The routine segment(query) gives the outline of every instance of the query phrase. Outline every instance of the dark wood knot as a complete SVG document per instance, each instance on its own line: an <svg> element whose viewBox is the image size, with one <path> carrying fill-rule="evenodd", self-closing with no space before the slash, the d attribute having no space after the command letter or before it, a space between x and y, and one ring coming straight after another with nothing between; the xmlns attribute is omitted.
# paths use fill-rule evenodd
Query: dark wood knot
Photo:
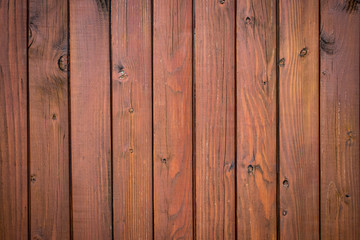
<svg viewBox="0 0 360 240"><path fill-rule="evenodd" d="M300 57L304 57L308 54L308 50L306 47L304 48L300 51Z"/></svg>
<svg viewBox="0 0 360 240"><path fill-rule="evenodd" d="M60 70L65 72L68 71L69 64L68 60L68 56L67 55L63 55L59 58L58 62L58 66Z"/></svg>

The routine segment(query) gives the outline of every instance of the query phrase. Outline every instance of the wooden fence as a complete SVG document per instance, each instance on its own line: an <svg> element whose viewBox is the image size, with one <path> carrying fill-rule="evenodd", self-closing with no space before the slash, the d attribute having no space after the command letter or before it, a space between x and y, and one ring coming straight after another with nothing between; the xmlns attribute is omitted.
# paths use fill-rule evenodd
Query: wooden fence
<svg viewBox="0 0 360 240"><path fill-rule="evenodd" d="M360 41L360 4L357 0L93 0L0 0L0 239L236 239L360 239L359 87Z"/></svg>

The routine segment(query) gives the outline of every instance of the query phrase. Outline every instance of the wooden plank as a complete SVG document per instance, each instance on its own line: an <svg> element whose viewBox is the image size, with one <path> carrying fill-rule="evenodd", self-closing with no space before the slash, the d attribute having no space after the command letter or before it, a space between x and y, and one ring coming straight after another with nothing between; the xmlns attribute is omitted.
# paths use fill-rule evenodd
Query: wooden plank
<svg viewBox="0 0 360 240"><path fill-rule="evenodd" d="M154 82L153 86L154 90L154 219L155 239L193 239L192 177L192 0L155 0L154 5L154 33L153 37L154 45Z"/></svg>
<svg viewBox="0 0 360 240"><path fill-rule="evenodd" d="M195 154L196 168L195 172L196 190L196 239L235 239L235 215L236 211L235 202L235 140L235 31L235 1L223 0L216 1L198 0L194 4L195 10L194 68L196 97L195 101Z"/></svg>
<svg viewBox="0 0 360 240"><path fill-rule="evenodd" d="M237 0L237 40L236 44L237 68L237 184L237 231L239 239L276 239L276 129L276 89L277 85L276 72L276 0L251 0L243 1Z"/></svg>
<svg viewBox="0 0 360 240"><path fill-rule="evenodd" d="M319 233L319 2L311 0L280 0L279 5L279 107L279 135L280 173L279 177L280 185L280 239L319 239Z"/></svg>
<svg viewBox="0 0 360 240"><path fill-rule="evenodd" d="M1 34L0 41L0 146L0 239L28 239L28 202L27 179L27 26L27 6L26 1L14 1L4 0L0 2L0 30Z"/></svg>
<svg viewBox="0 0 360 240"><path fill-rule="evenodd" d="M320 78L321 88L320 97L321 123L320 128L321 160L321 239L360 239L360 179L359 126L359 82L360 76L359 72L360 60L360 33L359 29L360 15L356 1L349 1L321 0L321 33L320 37L321 59L321 69Z"/></svg>
<svg viewBox="0 0 360 240"><path fill-rule="evenodd" d="M151 34L151 0L137 0L133 1L121 0L112 2L112 85L113 109L113 144L114 148L113 159L114 166L113 170L114 176L114 239L151 239L153 235L152 174L152 64L151 53L152 49Z"/></svg>
<svg viewBox="0 0 360 240"><path fill-rule="evenodd" d="M30 172L31 182L30 186L31 206L31 239L70 239L69 178L69 143L68 112L68 68L67 64L68 46L68 16L67 0L38 1L32 0L29 3L29 30L31 34L29 41L29 86L30 150Z"/></svg>
<svg viewBox="0 0 360 240"><path fill-rule="evenodd" d="M110 93L110 73L109 18L109 1L102 1L79 0L70 2L70 67L71 131L72 195L73 219L73 239L112 239L112 205L111 184L112 180L111 171Z"/></svg>

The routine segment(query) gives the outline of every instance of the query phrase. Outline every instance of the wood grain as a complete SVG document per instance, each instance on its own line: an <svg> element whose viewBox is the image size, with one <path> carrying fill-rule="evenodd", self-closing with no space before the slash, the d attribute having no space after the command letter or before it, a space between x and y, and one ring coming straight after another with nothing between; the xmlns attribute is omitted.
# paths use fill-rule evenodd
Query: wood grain
<svg viewBox="0 0 360 240"><path fill-rule="evenodd" d="M0 30L1 34L0 41L0 142L0 239L28 239L28 206L27 175L27 70L27 6L26 1L16 1L2 0L0 3Z"/></svg>
<svg viewBox="0 0 360 240"><path fill-rule="evenodd" d="M276 134L277 129L276 118L276 89L277 85L276 72L276 1L260 0L237 1L237 40L236 44L237 68L237 174L237 231L239 239L276 239Z"/></svg>
<svg viewBox="0 0 360 240"><path fill-rule="evenodd" d="M280 0L279 6L279 121L280 187L280 239L319 239L319 2L310 0Z"/></svg>
<svg viewBox="0 0 360 240"><path fill-rule="evenodd" d="M133 1L121 0L112 2L112 87L113 109L113 132L114 166L113 170L114 176L114 239L152 239L153 233L152 173L152 61L151 56L152 52L151 31L151 0L137 0Z"/></svg>
<svg viewBox="0 0 360 240"><path fill-rule="evenodd" d="M71 144L72 184L73 234L74 239L112 239L112 192L111 185L112 179L111 170L110 95L110 76L109 1L78 0L70 2L70 67L71 71L70 78L71 118Z"/></svg>
<svg viewBox="0 0 360 240"><path fill-rule="evenodd" d="M69 178L69 139L68 116L68 68L67 64L68 46L68 7L66 0L41 1L30 0L29 5L29 30L31 34L29 41L29 84L30 150L30 173L31 181L30 186L31 206L31 239L70 239Z"/></svg>
<svg viewBox="0 0 360 240"><path fill-rule="evenodd" d="M154 65L154 164L154 219L155 239L193 239L192 177L192 0L155 0L154 5L154 31L153 35L154 47L153 53Z"/></svg>
<svg viewBox="0 0 360 240"><path fill-rule="evenodd" d="M320 37L321 69L320 78L321 88L320 97L321 123L320 127L321 157L321 239L360 239L360 179L359 126L359 83L360 75L359 70L360 62L360 33L359 29L360 17L357 1L349 1L321 0L321 33Z"/></svg>
<svg viewBox="0 0 360 240"><path fill-rule="evenodd" d="M235 147L236 143L235 134L235 28L235 6L234 1L215 1L197 0L194 5L195 9L194 70L195 80L195 154L196 168L195 172L196 188L196 239L235 239L235 215L236 211L235 200Z"/></svg>

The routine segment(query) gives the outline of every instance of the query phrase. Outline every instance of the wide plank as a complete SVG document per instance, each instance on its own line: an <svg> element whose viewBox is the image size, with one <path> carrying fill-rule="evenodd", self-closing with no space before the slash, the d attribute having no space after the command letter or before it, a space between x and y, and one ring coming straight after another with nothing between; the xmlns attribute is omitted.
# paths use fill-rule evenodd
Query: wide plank
<svg viewBox="0 0 360 240"><path fill-rule="evenodd" d="M153 235L152 151L152 47L151 28L152 4L150 0L112 1L112 37L111 41L112 53L112 97L113 103L112 107L113 137L113 169L114 229L114 239L152 239Z"/></svg>
<svg viewBox="0 0 360 240"><path fill-rule="evenodd" d="M197 0L194 4L195 24L194 35L194 76L195 138L195 201L195 230L197 239L234 239L236 234L235 177L236 162L235 149L236 145L235 132L235 43L235 1L225 0L208 1L204 0Z"/></svg>
<svg viewBox="0 0 360 240"><path fill-rule="evenodd" d="M319 2L311 0L280 0L279 5L279 109L279 162L280 214L280 230L279 235L280 239L319 239Z"/></svg>
<svg viewBox="0 0 360 240"><path fill-rule="evenodd" d="M359 5L355 1L321 0L321 8L320 60L321 64L320 83L320 109L321 123L320 127L321 163L321 239L360 239L360 185L359 120L360 48L360 35L359 26L360 22Z"/></svg>
<svg viewBox="0 0 360 240"><path fill-rule="evenodd" d="M111 154L110 101L110 70L109 1L76 0L70 2L70 70L71 128L72 203L73 239L112 239L112 195Z"/></svg>
<svg viewBox="0 0 360 240"><path fill-rule="evenodd" d="M154 239L192 239L193 235L192 178L192 54L192 0L154 0L154 30L153 34L154 48L153 52L154 66L154 81L153 85L154 111L154 230Z"/></svg>
<svg viewBox="0 0 360 240"><path fill-rule="evenodd" d="M29 5L29 102L30 154L30 167L31 239L70 239L70 215L69 176L69 138L68 95L68 9L67 0L30 0Z"/></svg>
<svg viewBox="0 0 360 240"><path fill-rule="evenodd" d="M0 70L0 239L28 239L28 173L27 159L28 155L27 138L27 23L27 6L26 1L22 0L18 1L2 0L0 3Z"/></svg>
<svg viewBox="0 0 360 240"><path fill-rule="evenodd" d="M277 181L276 170L277 120L276 97L277 82L276 73L276 0L270 0L237 0L236 40L237 78L236 82L237 92L237 198L237 227L238 239L277 239L276 212L276 189Z"/></svg>

